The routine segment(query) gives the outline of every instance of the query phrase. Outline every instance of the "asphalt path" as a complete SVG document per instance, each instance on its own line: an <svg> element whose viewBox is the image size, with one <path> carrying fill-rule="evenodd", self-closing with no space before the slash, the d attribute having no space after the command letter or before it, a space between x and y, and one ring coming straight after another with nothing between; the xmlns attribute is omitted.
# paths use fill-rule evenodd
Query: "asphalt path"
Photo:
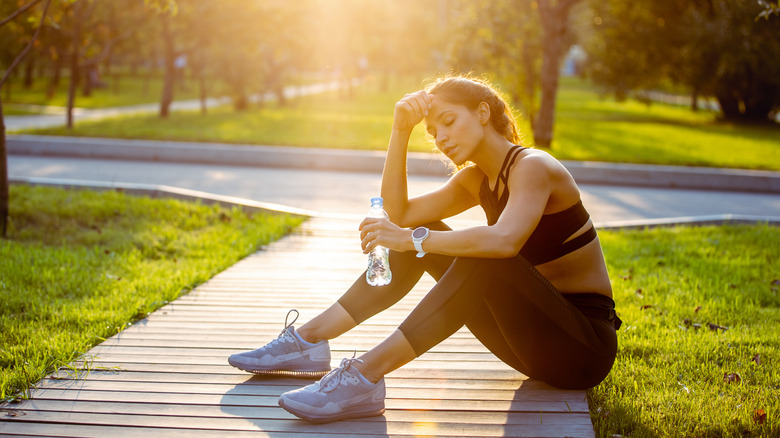
<svg viewBox="0 0 780 438"><path fill-rule="evenodd" d="M341 172L235 166L85 159L55 157L9 156L9 178L46 178L117 183L134 183L171 186L283 205L326 213L362 215L367 211L370 197L378 195L381 176L375 173ZM729 214L780 218L780 195L769 194L606 186L602 185L581 185L583 202L597 224L608 224L624 221L721 215ZM446 178L427 176L409 176L409 194L423 193L434 189L444 182ZM466 225L484 221L484 216L479 208L474 208L452 220L453 226Z"/></svg>

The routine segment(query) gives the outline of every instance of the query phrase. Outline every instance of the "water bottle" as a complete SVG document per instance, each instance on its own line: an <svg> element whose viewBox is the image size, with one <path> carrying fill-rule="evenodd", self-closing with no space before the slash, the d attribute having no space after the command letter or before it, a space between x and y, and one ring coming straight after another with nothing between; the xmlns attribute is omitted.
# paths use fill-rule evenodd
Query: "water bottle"
<svg viewBox="0 0 780 438"><path fill-rule="evenodd" d="M374 286L383 286L389 284L391 280L391 272L389 262L389 249L381 246L377 246L368 254L368 265L366 273L366 280L369 285ZM377 218L389 218L383 207L383 199L380 197L371 198L371 207L366 217Z"/></svg>

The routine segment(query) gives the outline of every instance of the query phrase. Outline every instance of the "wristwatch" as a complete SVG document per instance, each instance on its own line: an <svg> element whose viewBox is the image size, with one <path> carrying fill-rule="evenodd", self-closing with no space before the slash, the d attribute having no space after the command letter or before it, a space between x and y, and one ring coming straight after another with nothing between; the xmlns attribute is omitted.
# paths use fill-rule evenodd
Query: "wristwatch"
<svg viewBox="0 0 780 438"><path fill-rule="evenodd" d="M421 259L426 253L422 247L422 243L429 235L429 229L425 227L419 227L414 229L412 235L412 240L415 248L418 252L416 256Z"/></svg>

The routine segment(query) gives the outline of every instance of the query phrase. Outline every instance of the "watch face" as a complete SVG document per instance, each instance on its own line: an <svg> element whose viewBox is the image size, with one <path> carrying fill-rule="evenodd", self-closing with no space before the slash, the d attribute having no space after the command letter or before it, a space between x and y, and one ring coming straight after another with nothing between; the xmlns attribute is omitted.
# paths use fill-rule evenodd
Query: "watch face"
<svg viewBox="0 0 780 438"><path fill-rule="evenodd" d="M422 228L416 228L413 232L413 238L420 239L424 237L427 233L427 229L420 227Z"/></svg>

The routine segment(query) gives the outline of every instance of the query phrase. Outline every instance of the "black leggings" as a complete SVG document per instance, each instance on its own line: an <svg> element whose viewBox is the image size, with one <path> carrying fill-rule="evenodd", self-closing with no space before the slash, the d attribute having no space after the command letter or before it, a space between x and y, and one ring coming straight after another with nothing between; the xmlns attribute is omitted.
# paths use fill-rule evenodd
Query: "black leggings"
<svg viewBox="0 0 780 438"><path fill-rule="evenodd" d="M531 378L565 389L586 389L597 385L606 377L615 359L617 347L616 327L621 323L614 311L614 301L605 295L590 293L562 294L540 273L521 256L504 259L453 257L431 254L418 259L413 252L390 252L390 264L394 279L388 286L371 287L360 277L338 301L358 324L397 302L411 290L425 272L429 272L437 282L399 328L419 356L451 335L464 325L495 355L510 366ZM442 223L430 224L431 229L449 229Z"/></svg>

